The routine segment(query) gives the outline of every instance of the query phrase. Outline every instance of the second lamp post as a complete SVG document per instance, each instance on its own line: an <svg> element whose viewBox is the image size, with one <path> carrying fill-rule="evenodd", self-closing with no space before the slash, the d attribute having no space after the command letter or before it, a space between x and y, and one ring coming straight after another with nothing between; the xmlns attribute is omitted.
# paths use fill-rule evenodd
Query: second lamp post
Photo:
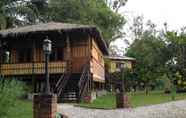
<svg viewBox="0 0 186 118"><path fill-rule="evenodd" d="M121 77L121 82L120 80L121 84L119 86L120 90L119 88L119 91L116 91L116 107L119 108L127 108L128 106L128 99L126 95L125 96L125 92L124 79L125 79L124 76L125 72L124 74L124 70L126 67L124 66L127 66L123 63L121 63L120 66L119 71L121 74L120 79Z"/></svg>

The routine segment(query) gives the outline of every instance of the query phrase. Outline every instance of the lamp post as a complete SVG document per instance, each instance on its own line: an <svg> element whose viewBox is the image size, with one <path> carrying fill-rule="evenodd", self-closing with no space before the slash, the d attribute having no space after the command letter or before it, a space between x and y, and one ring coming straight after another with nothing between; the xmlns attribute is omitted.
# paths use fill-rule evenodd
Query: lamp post
<svg viewBox="0 0 186 118"><path fill-rule="evenodd" d="M117 106L115 107L120 108L125 108L129 107L128 98L125 94L124 81L124 70L126 67L124 66L127 66L123 63L121 63L119 69L118 73L119 71L121 74L121 80L120 89L116 94L116 104Z"/></svg>
<svg viewBox="0 0 186 118"><path fill-rule="evenodd" d="M43 42L43 49L45 56L45 70L46 84L45 93L49 94L50 93L50 89L49 74L48 69L49 55L51 54L52 48L52 44L50 43L52 43L47 37Z"/></svg>
<svg viewBox="0 0 186 118"><path fill-rule="evenodd" d="M125 64L123 62L120 66L121 77L122 81L121 88L122 86L121 91L124 95L125 90L124 85L124 74Z"/></svg>
<svg viewBox="0 0 186 118"><path fill-rule="evenodd" d="M57 109L57 95L51 93L50 91L49 74L48 69L49 55L51 54L52 48L52 44L50 43L52 43L47 37L43 42L43 49L45 56L45 70L46 82L45 93L38 94L34 95L33 107L34 117L35 118L56 118L55 115L56 117Z"/></svg>
<svg viewBox="0 0 186 118"><path fill-rule="evenodd" d="M4 64L5 63L9 63L10 59L10 52L9 51L5 51L4 55L5 54Z"/></svg>

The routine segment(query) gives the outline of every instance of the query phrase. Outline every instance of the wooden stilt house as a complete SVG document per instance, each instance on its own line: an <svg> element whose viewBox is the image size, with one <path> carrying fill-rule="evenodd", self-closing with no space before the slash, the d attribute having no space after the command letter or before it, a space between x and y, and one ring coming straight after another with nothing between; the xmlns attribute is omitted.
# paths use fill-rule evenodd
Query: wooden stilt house
<svg viewBox="0 0 186 118"><path fill-rule="evenodd" d="M52 52L50 56L49 69L50 77L50 81L51 91L57 93L61 100L79 100L87 96L91 96L91 92L97 89L97 87L103 86L105 81L104 55L108 55L107 47L100 34L96 27L92 26L72 24L50 22L45 24L32 25L23 27L4 30L0 30L0 56L1 54L0 74L6 78L16 78L26 82L26 83L34 86L34 92L41 92L45 89L44 64L44 56L43 52L42 47L43 40L47 37L52 41Z"/></svg>

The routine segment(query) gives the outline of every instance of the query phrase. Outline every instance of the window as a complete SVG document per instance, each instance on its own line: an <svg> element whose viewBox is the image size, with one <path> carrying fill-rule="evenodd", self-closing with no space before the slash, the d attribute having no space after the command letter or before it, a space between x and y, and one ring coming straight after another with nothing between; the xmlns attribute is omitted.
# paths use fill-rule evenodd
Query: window
<svg viewBox="0 0 186 118"><path fill-rule="evenodd" d="M125 64L121 62L116 62L116 68L119 69L120 69L122 64Z"/></svg>

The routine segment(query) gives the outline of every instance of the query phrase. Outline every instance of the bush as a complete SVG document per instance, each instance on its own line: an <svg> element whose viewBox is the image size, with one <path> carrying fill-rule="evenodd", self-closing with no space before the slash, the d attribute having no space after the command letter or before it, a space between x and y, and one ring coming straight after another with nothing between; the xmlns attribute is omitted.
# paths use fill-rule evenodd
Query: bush
<svg viewBox="0 0 186 118"><path fill-rule="evenodd" d="M17 81L14 79L8 80L1 78L0 79L0 118L7 118L8 113L11 107L13 107L13 106L20 95L21 96L23 94L23 90L24 86L21 82Z"/></svg>

